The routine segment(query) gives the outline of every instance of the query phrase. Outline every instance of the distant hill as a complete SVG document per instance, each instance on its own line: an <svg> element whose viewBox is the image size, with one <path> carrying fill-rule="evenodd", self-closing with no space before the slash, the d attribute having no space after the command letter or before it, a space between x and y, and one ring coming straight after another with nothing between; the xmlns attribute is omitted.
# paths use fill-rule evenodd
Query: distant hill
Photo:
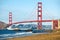
<svg viewBox="0 0 60 40"><path fill-rule="evenodd" d="M7 24L1 21L0 22L0 29L5 29L7 26Z"/></svg>

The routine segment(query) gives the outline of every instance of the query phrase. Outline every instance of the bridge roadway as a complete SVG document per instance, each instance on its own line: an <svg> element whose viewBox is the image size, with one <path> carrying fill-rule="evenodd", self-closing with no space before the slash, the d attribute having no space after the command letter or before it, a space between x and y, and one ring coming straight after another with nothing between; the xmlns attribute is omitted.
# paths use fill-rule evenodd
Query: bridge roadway
<svg viewBox="0 0 60 40"><path fill-rule="evenodd" d="M40 20L42 21L34 20L30 20L28 21L27 19L27 21L15 22L11 24L15 24L24 23L36 22L52 22L54 20Z"/></svg>

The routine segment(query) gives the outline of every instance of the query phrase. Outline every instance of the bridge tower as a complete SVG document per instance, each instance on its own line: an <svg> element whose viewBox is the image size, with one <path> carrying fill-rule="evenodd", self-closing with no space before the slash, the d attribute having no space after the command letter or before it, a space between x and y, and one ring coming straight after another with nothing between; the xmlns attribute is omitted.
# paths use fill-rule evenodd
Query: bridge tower
<svg viewBox="0 0 60 40"><path fill-rule="evenodd" d="M38 23L38 28L39 30L42 29L42 2L38 2L38 11L37 15L39 15L37 17L39 22Z"/></svg>
<svg viewBox="0 0 60 40"><path fill-rule="evenodd" d="M9 24L12 24L12 12L9 12Z"/></svg>

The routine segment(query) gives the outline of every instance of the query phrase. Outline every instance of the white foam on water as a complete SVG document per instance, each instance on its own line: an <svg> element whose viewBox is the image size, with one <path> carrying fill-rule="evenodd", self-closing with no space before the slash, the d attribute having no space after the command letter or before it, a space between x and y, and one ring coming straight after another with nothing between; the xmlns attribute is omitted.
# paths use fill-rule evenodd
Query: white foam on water
<svg viewBox="0 0 60 40"><path fill-rule="evenodd" d="M21 33L10 34L6 34L0 35L0 37L4 37L1 39L5 38L9 38L18 37L21 36L19 37L24 36L25 36L29 34L32 34L32 32L23 32Z"/></svg>
<svg viewBox="0 0 60 40"><path fill-rule="evenodd" d="M39 34L45 34L43 33L38 33L26 32L22 32L20 33L10 34L6 34L0 35L0 37L2 36L4 38L0 38L0 39L12 38L17 37L21 37L33 35L36 34L34 35Z"/></svg>
<svg viewBox="0 0 60 40"><path fill-rule="evenodd" d="M1 35L0 36L9 36L11 34L3 34Z"/></svg>

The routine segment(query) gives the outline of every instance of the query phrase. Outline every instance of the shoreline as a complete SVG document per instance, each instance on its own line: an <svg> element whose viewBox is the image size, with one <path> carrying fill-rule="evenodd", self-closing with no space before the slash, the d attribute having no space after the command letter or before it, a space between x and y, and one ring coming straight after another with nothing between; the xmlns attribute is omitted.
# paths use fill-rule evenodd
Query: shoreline
<svg viewBox="0 0 60 40"><path fill-rule="evenodd" d="M60 40L60 31L56 31L56 32L45 34L41 34L29 36L22 37L10 38L11 39L8 38L7 40Z"/></svg>

